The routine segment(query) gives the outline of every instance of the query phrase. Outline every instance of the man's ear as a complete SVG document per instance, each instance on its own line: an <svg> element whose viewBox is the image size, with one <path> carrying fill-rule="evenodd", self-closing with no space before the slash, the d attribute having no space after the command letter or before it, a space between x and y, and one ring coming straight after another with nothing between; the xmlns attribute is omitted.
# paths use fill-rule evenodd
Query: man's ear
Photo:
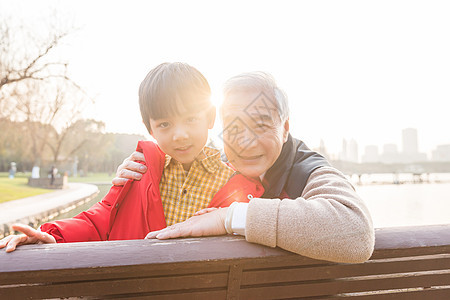
<svg viewBox="0 0 450 300"><path fill-rule="evenodd" d="M214 127L216 116L216 108L215 106L211 106L208 110L207 115L208 125L208 129L212 129Z"/></svg>
<svg viewBox="0 0 450 300"><path fill-rule="evenodd" d="M286 142L288 138L289 134L289 118L287 118L283 126L283 141Z"/></svg>

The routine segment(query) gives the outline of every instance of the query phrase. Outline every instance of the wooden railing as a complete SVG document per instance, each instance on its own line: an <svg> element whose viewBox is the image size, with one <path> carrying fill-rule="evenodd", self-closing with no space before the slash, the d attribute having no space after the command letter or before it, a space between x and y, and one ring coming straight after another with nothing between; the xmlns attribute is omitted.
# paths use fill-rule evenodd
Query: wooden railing
<svg viewBox="0 0 450 300"><path fill-rule="evenodd" d="M120 298L171 299L252 299L308 298L321 299L336 298L367 299L450 299L450 224L415 227L383 228L376 231L376 249L371 259L365 263L353 264L343 264L311 259L276 248L270 248L246 242L243 238L232 236L170 240L141 240L22 246L12 253L0 252L0 299L33 299L67 297L85 297L91 299Z"/></svg>

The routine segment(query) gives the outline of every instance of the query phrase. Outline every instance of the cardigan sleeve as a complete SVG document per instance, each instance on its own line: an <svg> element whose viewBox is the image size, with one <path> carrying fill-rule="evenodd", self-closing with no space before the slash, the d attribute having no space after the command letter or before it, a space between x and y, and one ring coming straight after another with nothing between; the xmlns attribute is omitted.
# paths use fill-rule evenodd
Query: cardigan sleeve
<svg viewBox="0 0 450 300"><path fill-rule="evenodd" d="M317 169L310 175L302 195L296 199L264 199L256 198L250 201L247 213L246 226L246 237L247 241L261 244L273 247L277 246L289 251L305 256L317 259L339 262L354 263L363 262L370 258L374 249L375 235L373 226L369 211L350 183L341 172L331 167L322 167Z"/></svg>

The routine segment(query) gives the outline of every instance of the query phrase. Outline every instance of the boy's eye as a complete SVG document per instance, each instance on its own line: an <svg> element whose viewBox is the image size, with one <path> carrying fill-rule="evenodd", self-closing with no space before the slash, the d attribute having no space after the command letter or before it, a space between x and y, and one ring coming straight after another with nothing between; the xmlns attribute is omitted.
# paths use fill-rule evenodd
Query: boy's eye
<svg viewBox="0 0 450 300"><path fill-rule="evenodd" d="M198 121L200 119L197 117L190 117L186 120L190 123L193 123Z"/></svg>
<svg viewBox="0 0 450 300"><path fill-rule="evenodd" d="M157 126L161 128L166 128L170 126L170 123L168 122L162 122Z"/></svg>

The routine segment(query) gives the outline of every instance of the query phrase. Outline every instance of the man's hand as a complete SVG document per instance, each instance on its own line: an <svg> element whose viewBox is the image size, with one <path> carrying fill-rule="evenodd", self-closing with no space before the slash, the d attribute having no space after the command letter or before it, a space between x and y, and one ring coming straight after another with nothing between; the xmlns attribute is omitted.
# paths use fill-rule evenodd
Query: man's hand
<svg viewBox="0 0 450 300"><path fill-rule="evenodd" d="M129 179L140 180L143 174L147 171L147 167L140 163L135 162L138 161L144 161L145 163L145 158L143 153L135 151L130 156L126 158L123 162L118 168L116 173L116 177L112 181L113 185L119 186L123 186Z"/></svg>
<svg viewBox="0 0 450 300"><path fill-rule="evenodd" d="M208 236L223 235L227 234L224 224L228 208L221 208L204 213L201 215L197 215L190 218L183 222L175 224L161 230L148 233L145 239L166 239L182 237L193 237Z"/></svg>
<svg viewBox="0 0 450 300"><path fill-rule="evenodd" d="M20 235L10 235L0 240L0 249L6 247L6 252L11 252L15 250L18 245L32 244L53 243L57 243L54 237L47 233L36 230L29 226L20 224L12 225L12 228L17 231L24 233Z"/></svg>

